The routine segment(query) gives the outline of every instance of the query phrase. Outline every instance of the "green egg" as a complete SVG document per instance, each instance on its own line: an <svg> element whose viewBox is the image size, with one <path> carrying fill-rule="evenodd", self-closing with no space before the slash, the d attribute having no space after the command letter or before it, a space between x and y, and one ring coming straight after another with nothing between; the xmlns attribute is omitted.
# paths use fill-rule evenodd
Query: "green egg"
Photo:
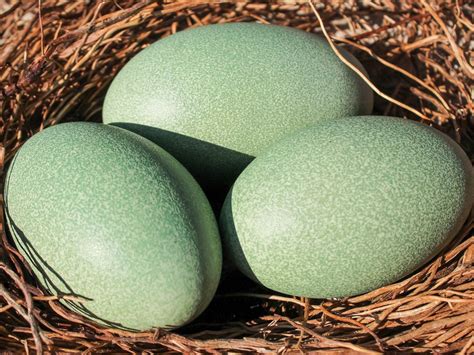
<svg viewBox="0 0 474 355"><path fill-rule="evenodd" d="M78 295L88 299L84 303L64 301L65 306L99 323L120 328L143 330L153 327L176 327L191 321L205 309L213 297L220 278L222 255L217 223L207 200L197 183L182 165L160 147L140 136L117 127L91 123L67 123L51 127L33 136L17 152L8 171L5 188L6 215L9 229L19 250L32 267L35 275L44 288L54 295L67 294Z"/></svg>
<svg viewBox="0 0 474 355"><path fill-rule="evenodd" d="M373 105L373 94L369 87L336 56L324 38L294 28L253 23L233 23L204 26L183 31L156 42L131 59L115 77L106 95L103 112L104 123L112 123L140 134L154 141L176 157L204 187L230 186L246 165L266 147L290 133L323 119L371 113ZM348 52L342 50L343 54L364 72L361 64Z"/></svg>
<svg viewBox="0 0 474 355"><path fill-rule="evenodd" d="M302 130L271 147L254 160L238 178L226 200L220 219L224 246L231 259L243 273L271 289L286 294L316 298L344 297L363 293L394 282L411 273L428 261L452 240L465 221L473 204L474 192L474 178L472 166L467 156L455 142L439 131L416 122L393 117L361 116L324 121Z"/></svg>

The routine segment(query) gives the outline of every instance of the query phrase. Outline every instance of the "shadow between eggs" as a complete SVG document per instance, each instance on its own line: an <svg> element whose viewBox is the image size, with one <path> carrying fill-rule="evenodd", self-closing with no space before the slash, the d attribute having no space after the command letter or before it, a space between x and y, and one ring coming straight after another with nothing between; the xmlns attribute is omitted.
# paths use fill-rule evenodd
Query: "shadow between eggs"
<svg viewBox="0 0 474 355"><path fill-rule="evenodd" d="M122 128L137 134L153 142L176 158L191 174L197 181L208 196L215 211L218 210L233 183L245 167L256 157L230 149L185 135L149 126L124 122L113 122L111 125Z"/></svg>

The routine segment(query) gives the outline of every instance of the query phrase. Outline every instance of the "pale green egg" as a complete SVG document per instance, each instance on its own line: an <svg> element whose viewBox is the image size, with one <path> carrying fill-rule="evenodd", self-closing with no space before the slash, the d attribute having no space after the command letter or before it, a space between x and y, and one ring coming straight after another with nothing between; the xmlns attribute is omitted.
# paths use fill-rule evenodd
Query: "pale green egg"
<svg viewBox="0 0 474 355"><path fill-rule="evenodd" d="M337 119L318 123L272 146L253 161L238 178L227 198L221 217L221 226L225 248L230 258L243 273L271 289L286 294L316 298L344 297L363 293L399 280L424 264L452 240L465 221L472 206L474 195L474 179L472 165L463 150L450 138L437 130L415 122L393 117L363 116Z"/></svg>
<svg viewBox="0 0 474 355"><path fill-rule="evenodd" d="M197 317L207 307L215 292L220 278L222 258L220 241L214 215L206 198L196 182L180 163L158 146L142 137L117 127L90 123L66 123L46 129L30 138L15 155L7 174L5 189L6 214L9 229L19 250L29 263L42 286L52 294L72 294L89 299L83 303L64 301L66 306L97 322L120 328L143 330L153 327L178 327Z"/></svg>
<svg viewBox="0 0 474 355"><path fill-rule="evenodd" d="M104 123L110 123L129 129L154 141L173 155L206 187L229 186L250 161L272 143L301 128L321 120L344 116L372 113L373 95L368 86L336 56L324 38L294 28L253 23L233 23L205 26L180 32L154 43L131 59L114 79L106 95L103 112ZM345 56L363 71L361 64L349 53L342 50Z"/></svg>

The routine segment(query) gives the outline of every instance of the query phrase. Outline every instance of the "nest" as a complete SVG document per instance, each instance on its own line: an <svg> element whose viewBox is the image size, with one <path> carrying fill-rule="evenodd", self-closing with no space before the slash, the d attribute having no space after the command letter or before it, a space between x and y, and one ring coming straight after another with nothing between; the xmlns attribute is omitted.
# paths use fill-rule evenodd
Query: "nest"
<svg viewBox="0 0 474 355"><path fill-rule="evenodd" d="M375 104L375 113L417 119L445 132L457 141L472 158L474 153L474 104L471 96L474 73L470 43L473 29L471 4L462 0L417 1L413 0L376 0L358 1L327 0L314 5L304 1L256 2L167 1L111 1L53 0L25 1L0 1L0 89L2 146L0 157L3 181L5 166L26 139L47 126L66 121L100 121L104 95L113 77L133 55L154 41L186 28L221 22L256 21L296 27L303 30L323 34L333 43L345 46L356 55L369 71L370 83L379 95ZM25 261L10 242L3 227L0 254L0 349L41 353L46 351L89 352L221 352L229 350L271 352L323 350L368 352L401 351L474 352L474 241L473 214L454 241L425 267L401 281L366 294L345 299L313 300L274 295L244 279L221 286L215 299L205 314L192 324L174 332L156 329L147 332L135 333L98 326L62 307L57 297L48 295L36 284Z"/></svg>

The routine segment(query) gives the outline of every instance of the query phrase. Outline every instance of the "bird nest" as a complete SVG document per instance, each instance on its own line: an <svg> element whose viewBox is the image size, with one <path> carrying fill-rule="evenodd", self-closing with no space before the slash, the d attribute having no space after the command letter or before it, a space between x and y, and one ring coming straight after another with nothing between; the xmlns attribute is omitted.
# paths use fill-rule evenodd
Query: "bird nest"
<svg viewBox="0 0 474 355"><path fill-rule="evenodd" d="M474 152L473 58L469 48L473 29L471 2L460 0L376 0L356 1L328 0L314 4L304 1L255 2L197 1L122 1L42 0L36 1L0 0L0 89L2 146L0 153L3 180L6 165L24 141L45 127L67 121L100 121L102 104L107 88L114 76L132 56L152 42L186 28L225 22L254 21L290 26L323 35L332 43L344 46L355 54L369 71L371 85L376 92L375 112L421 121L445 132L457 141L472 159ZM474 352L474 233L472 215L454 241L426 266L401 281L359 296L342 299L312 300L273 294L240 276L222 284L208 310L192 324L172 332L159 329L136 333L99 326L63 308L57 297L48 295L36 283L26 262L9 240L3 218L0 251L0 350L43 352L54 351L81 352L180 352L267 351L276 352L321 350L368 352L403 351Z"/></svg>

